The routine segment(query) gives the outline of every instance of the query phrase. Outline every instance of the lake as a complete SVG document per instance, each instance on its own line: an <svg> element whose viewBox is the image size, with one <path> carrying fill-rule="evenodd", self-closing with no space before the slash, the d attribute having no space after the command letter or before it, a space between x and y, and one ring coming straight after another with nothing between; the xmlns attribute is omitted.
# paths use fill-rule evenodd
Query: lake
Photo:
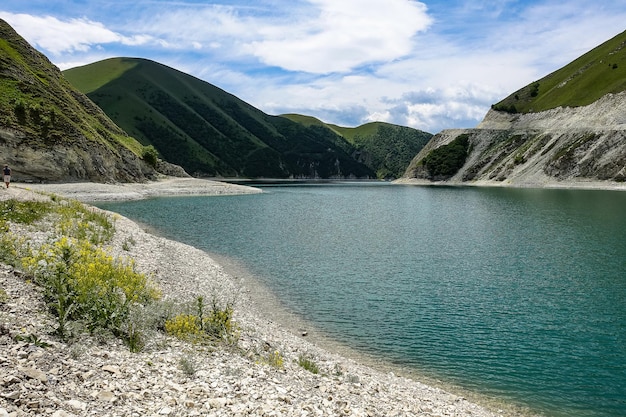
<svg viewBox="0 0 626 417"><path fill-rule="evenodd" d="M267 286L287 308L338 341L358 351L490 397L525 406L549 416L626 416L626 192L607 191L405 186L374 183L294 183L261 185L265 193L239 196L157 198L143 201L96 204L156 228L163 235L239 262Z"/></svg>

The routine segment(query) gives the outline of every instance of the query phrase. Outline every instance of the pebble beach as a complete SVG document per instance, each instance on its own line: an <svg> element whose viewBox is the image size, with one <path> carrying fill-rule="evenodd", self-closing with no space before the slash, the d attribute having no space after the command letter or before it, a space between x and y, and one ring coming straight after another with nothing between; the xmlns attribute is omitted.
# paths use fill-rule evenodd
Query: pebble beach
<svg viewBox="0 0 626 417"><path fill-rule="evenodd" d="M88 336L68 343L53 336L54 320L46 311L41 290L19 271L0 263L0 286L8 295L0 305L0 417L13 416L286 416L465 416L483 417L529 415L526 410L481 401L408 376L323 342L323 337L302 323L286 319L288 314L275 311L274 303L265 303L262 288L248 277L225 269L208 254L191 246L152 234L129 219L113 214L116 232L107 249L116 257L132 259L138 271L149 275L162 291L165 300L192 300L200 296L228 301L234 305L234 318L241 331L235 346L207 346L189 343L163 334L155 334L141 352L133 353L121 341ZM10 189L0 189L0 200L49 198L37 192L51 193L87 202L102 200L129 200L156 196L237 194L261 192L257 188L187 178L166 180L145 184L12 184ZM283 359L280 367L257 360L261 356L275 352ZM316 375L297 363L301 357L309 358L320 368ZM36 335L43 343L34 343L16 335ZM42 236L24 236L35 239Z"/></svg>

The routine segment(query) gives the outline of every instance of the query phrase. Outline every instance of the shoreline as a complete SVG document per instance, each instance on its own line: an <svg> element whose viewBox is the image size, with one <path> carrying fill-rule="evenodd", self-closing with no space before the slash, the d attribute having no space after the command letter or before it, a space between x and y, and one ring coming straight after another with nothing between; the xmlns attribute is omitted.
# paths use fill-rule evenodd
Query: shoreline
<svg viewBox="0 0 626 417"><path fill-rule="evenodd" d="M377 357L373 354L357 350L327 334L313 323L293 312L282 302L269 287L237 261L223 256L207 252L224 270L227 274L237 280L241 280L256 310L273 322L293 335L332 353L385 373L389 373L421 383L466 399L473 403L507 416L523 417L540 416L537 412L532 410L525 406L507 401L501 398L488 396L441 379L416 368L403 366L392 362L386 359ZM304 331L308 334L302 337Z"/></svg>
<svg viewBox="0 0 626 417"><path fill-rule="evenodd" d="M624 183L601 181L547 181L543 183L522 183L506 181L501 182L495 181L476 181L472 182L452 181L454 182L444 181L434 182L429 180L413 178L402 178L392 181L392 184L399 185L431 186L434 187L474 187L497 188L527 189L566 190L611 191L626 191L626 182Z"/></svg>
<svg viewBox="0 0 626 417"><path fill-rule="evenodd" d="M493 416L498 415L520 416L533 415L530 411L498 399L490 399L432 379L364 353L358 352L325 335L303 319L288 311L265 285L242 268L223 258L214 259L212 255L182 243L159 236L154 230L146 232L145 227L121 216L117 222L123 225L123 232L116 237L117 241L141 234L140 242L130 255L137 263L138 267L148 272L157 270L159 285L165 285L163 293L192 294L201 293L201 288L217 291L222 298L236 293L238 299L237 313L242 323L248 329L254 328L255 336L249 335L244 343L251 344L251 340L261 340L268 345L280 347L293 355L299 352L311 354L325 364L339 366L363 386L369 377L396 388L407 404L399 404L405 407L414 400L441 404L437 407L451 408L451 415ZM132 200L139 194L146 198L160 196L243 194L260 190L226 186L227 191L218 184L206 183L201 180L191 180L186 187L172 188L173 183L166 181L166 185L142 185L140 194L134 188L130 193L124 185L118 194L110 194L113 186L87 183L30 186L22 188L20 184L6 194L21 194L21 189L28 188L81 200L87 203L91 201ZM160 251L177 253L176 260L164 259ZM185 270L196 275L190 277L179 272L183 268L188 268L191 258L191 270ZM208 270L215 281L210 283L204 278ZM179 280L182 275L190 279L181 286ZM434 410L420 406L416 410ZM324 380L324 386L333 384ZM427 412L414 415L431 415ZM302 336L303 331L307 331L307 337ZM392 396L400 395L393 390ZM120 250L120 255L129 256Z"/></svg>
<svg viewBox="0 0 626 417"><path fill-rule="evenodd" d="M15 183L11 185L24 189L56 194L83 202L110 201L127 201L140 200L155 197L165 197L207 195L213 196L226 195L253 194L263 192L258 188L205 179L168 177L157 181L142 183L123 183L111 184L84 182L66 183Z"/></svg>

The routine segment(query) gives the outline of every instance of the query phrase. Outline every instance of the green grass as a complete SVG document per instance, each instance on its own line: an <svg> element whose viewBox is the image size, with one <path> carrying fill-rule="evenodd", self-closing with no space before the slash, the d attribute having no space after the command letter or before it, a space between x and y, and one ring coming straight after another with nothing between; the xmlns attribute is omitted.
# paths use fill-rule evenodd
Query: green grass
<svg viewBox="0 0 626 417"><path fill-rule="evenodd" d="M136 66L138 62L130 59L124 59L112 58L100 62L99 65L95 65L89 64L83 67L69 69L63 72L64 76L73 85L85 94L91 93L119 77L129 70Z"/></svg>
<svg viewBox="0 0 626 417"><path fill-rule="evenodd" d="M52 211L53 207L52 202L32 201L20 201L12 199L8 200L0 201L0 215L4 221L25 224L31 224L41 219Z"/></svg>
<svg viewBox="0 0 626 417"><path fill-rule="evenodd" d="M625 31L583 55L562 68L524 87L493 106L497 110L523 113L543 111L561 106L568 106L572 107L588 105L609 93L618 93L626 90L626 49L624 45L626 41L626 31Z"/></svg>

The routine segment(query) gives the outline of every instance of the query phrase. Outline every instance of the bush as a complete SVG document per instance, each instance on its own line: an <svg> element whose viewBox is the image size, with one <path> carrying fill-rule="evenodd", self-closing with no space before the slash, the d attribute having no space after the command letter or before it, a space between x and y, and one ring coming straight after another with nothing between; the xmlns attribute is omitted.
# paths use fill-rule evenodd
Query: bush
<svg viewBox="0 0 626 417"><path fill-rule="evenodd" d="M165 329L167 333L180 339L194 342L199 340L202 334L202 330L200 327L199 317L189 314L179 314L165 322Z"/></svg>
<svg viewBox="0 0 626 417"><path fill-rule="evenodd" d="M284 358L278 350L268 353L267 356L263 357L259 360L259 363L271 366L278 369L282 369L284 365Z"/></svg>
<svg viewBox="0 0 626 417"><path fill-rule="evenodd" d="M22 260L23 267L33 275L36 282L43 287L46 300L51 310L58 319L58 333L62 336L66 336L66 325L70 320L83 322L91 332L99 328L109 329L117 334L121 334L122 324L128 319L130 306L139 303L147 303L159 298L159 291L152 286L145 276L135 272L133 262L124 263L110 256L102 249L84 240L78 240L64 236L51 244L47 244L36 250Z"/></svg>
<svg viewBox="0 0 626 417"><path fill-rule="evenodd" d="M447 179L453 176L464 165L468 154L469 142L469 134L462 134L457 137L447 145L441 146L433 150L423 159L423 163L428 170L430 180Z"/></svg>
<svg viewBox="0 0 626 417"><path fill-rule="evenodd" d="M145 146L142 151L142 156L143 160L151 166L156 167L158 160L158 152L154 146L150 145L149 146Z"/></svg>
<svg viewBox="0 0 626 417"><path fill-rule="evenodd" d="M165 329L167 333L180 339L195 342L204 342L221 341L232 342L237 339L238 328L233 319L233 308L231 304L221 307L215 298L213 299L209 310L207 312L207 306L204 302L204 297L197 297L191 308L194 312L179 314L165 322Z"/></svg>

